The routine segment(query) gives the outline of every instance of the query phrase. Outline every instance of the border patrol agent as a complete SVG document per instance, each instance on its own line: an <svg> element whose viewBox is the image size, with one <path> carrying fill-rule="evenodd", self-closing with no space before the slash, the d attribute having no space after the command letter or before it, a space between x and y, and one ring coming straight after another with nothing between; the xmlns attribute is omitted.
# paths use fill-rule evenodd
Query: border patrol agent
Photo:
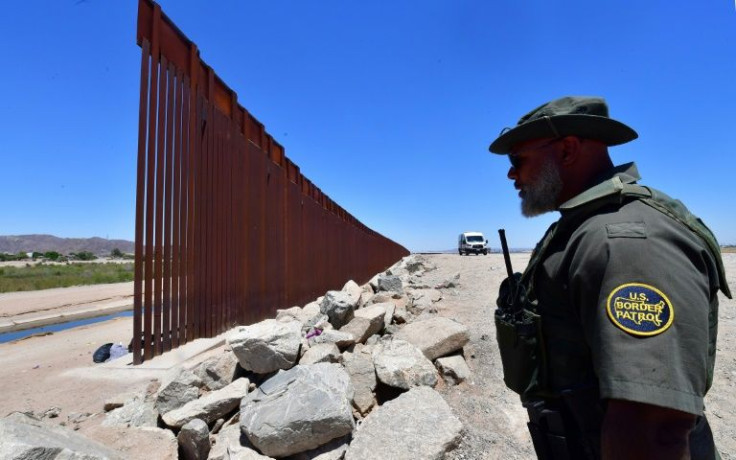
<svg viewBox="0 0 736 460"><path fill-rule="evenodd" d="M527 217L555 210L561 215L537 245L524 272L502 282L495 319L506 384L519 395L531 418L528 425L537 455L540 459L653 458L720 459L705 415L703 399L712 382L715 357L719 290L731 299L720 254L720 248L711 231L680 202L652 188L636 184L640 178L634 163L613 167L607 148L634 140L638 134L628 126L609 117L606 102L599 97L565 97L545 104L524 115L515 127L503 130L488 148L492 153L509 155L512 165L508 173L522 199L522 211Z"/></svg>

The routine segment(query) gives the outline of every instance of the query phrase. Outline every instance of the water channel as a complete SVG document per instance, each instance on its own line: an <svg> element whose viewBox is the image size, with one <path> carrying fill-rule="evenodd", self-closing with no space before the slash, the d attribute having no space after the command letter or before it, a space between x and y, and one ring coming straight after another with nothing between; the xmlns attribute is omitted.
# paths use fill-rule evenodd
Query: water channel
<svg viewBox="0 0 736 460"><path fill-rule="evenodd" d="M129 310L113 314L55 324L29 329L4 333L0 334L0 343L4 343L22 339L35 335L50 332L57 332L82 326L106 321L120 317L129 317L133 316L133 311Z"/></svg>

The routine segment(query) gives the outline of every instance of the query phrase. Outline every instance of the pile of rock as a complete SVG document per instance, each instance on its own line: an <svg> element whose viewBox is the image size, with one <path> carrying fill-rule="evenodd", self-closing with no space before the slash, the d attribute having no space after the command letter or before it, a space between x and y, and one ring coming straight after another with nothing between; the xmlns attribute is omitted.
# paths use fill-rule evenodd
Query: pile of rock
<svg viewBox="0 0 736 460"><path fill-rule="evenodd" d="M162 427L177 435L180 459L253 459L276 458L305 459L439 459L458 442L462 426L440 394L433 389L443 377L446 384L456 384L467 378L470 372L461 351L469 339L468 328L448 318L437 316L433 304L441 298L442 291L423 285L422 274L431 269L420 256L409 256L362 287L350 280L341 291L331 291L308 305L278 311L276 318L233 329L227 337L227 352L192 369L177 369L146 395L137 395L121 404L110 405L105 425ZM458 281L443 282L443 288Z"/></svg>

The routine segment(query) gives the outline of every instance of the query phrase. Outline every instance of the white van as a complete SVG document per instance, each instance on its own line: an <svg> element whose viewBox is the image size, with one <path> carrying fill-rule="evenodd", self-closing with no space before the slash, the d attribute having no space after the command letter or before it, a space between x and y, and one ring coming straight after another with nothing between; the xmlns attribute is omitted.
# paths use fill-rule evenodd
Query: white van
<svg viewBox="0 0 736 460"><path fill-rule="evenodd" d="M473 253L487 255L488 251L488 241L481 232L464 232L459 235L458 244L458 251L460 255Z"/></svg>

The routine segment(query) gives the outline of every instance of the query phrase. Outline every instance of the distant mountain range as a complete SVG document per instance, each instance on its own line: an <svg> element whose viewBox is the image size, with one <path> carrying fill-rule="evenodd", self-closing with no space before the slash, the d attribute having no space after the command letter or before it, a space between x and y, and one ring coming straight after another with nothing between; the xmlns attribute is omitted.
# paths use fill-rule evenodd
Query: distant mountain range
<svg viewBox="0 0 736 460"><path fill-rule="evenodd" d="M0 253L6 253L15 254L19 252L44 252L55 251L64 255L86 251L91 252L97 255L107 255L114 249L118 249L124 253L134 253L134 242L126 240L111 240L97 237L87 238L61 238L51 235L37 234L35 235L16 235L0 236Z"/></svg>

